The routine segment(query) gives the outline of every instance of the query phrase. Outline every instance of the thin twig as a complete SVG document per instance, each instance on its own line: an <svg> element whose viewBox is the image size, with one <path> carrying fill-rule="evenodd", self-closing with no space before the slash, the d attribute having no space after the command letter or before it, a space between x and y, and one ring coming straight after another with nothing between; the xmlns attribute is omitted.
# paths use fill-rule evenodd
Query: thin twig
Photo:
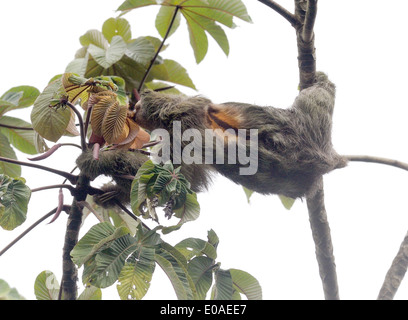
<svg viewBox="0 0 408 320"><path fill-rule="evenodd" d="M82 120L82 116L76 108L71 102L67 101L66 104L69 107L73 110L77 117L79 122L80 133L81 139L81 146L83 151L85 151L87 148L85 136L83 118Z"/></svg>
<svg viewBox="0 0 408 320"><path fill-rule="evenodd" d="M144 75L140 84L137 91L140 93L141 90L156 60L166 40L169 35L180 8L180 6L176 6L175 9L174 13L169 26L165 35L157 51L152 59L148 68Z"/></svg>
<svg viewBox="0 0 408 320"><path fill-rule="evenodd" d="M69 173L64 171L62 171L44 166L36 164L24 162L17 160L7 158L3 157L0 157L0 161L11 163L19 165L31 167L47 171L61 176L65 178L70 181L70 183L75 185L77 183L78 177L78 176Z"/></svg>
<svg viewBox="0 0 408 320"><path fill-rule="evenodd" d="M284 18L291 23L291 25L295 27L298 25L299 25L299 21L294 14L293 14L279 4L272 0L257 0L260 2L271 8L279 14Z"/></svg>
<svg viewBox="0 0 408 320"><path fill-rule="evenodd" d="M345 155L347 156L343 156L349 161L353 161L364 162L382 164L391 166L399 168L408 171L408 163L405 163L397 160L379 157L370 156L364 155Z"/></svg>
<svg viewBox="0 0 408 320"><path fill-rule="evenodd" d="M84 127L84 134L86 138L88 130L88 129L90 121L90 119L92 111L93 106L92 106L87 109L87 113L85 122Z"/></svg>
<svg viewBox="0 0 408 320"><path fill-rule="evenodd" d="M58 185L53 185L45 186L37 188L31 189L31 192L36 192L51 189L60 188L64 188L68 189L73 195L75 188L73 186L65 184L56 184Z"/></svg>
<svg viewBox="0 0 408 320"><path fill-rule="evenodd" d="M46 219L52 215L56 212L57 208L55 208L49 212L39 219L28 228L21 234L16 238L8 245L2 250L0 252L0 256L1 256L7 251L20 240L31 231L39 224ZM63 210L67 212L69 212L70 206L64 205Z"/></svg>
<svg viewBox="0 0 408 320"><path fill-rule="evenodd" d="M141 223L143 227L144 227L148 230L152 230L146 225L135 215L118 200L116 199L114 199L115 204L118 206L127 214L133 219L139 223Z"/></svg>

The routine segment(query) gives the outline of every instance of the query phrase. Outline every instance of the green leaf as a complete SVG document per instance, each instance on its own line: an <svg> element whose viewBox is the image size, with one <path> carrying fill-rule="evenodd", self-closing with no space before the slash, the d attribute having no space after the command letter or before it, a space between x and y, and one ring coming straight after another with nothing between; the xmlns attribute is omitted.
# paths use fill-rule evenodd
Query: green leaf
<svg viewBox="0 0 408 320"><path fill-rule="evenodd" d="M117 35L121 36L125 42L129 42L131 38L131 30L129 22L125 19L121 18L109 18L109 19L105 21L102 27L102 33L107 40L107 41L111 42L112 38Z"/></svg>
<svg viewBox="0 0 408 320"><path fill-rule="evenodd" d="M203 5L203 1L197 0L188 0L183 7L183 9L196 13L201 16L221 23L231 28L236 27L232 21L232 17L236 17L244 21L252 23L252 21L243 2L240 0L216 0L208 1L207 4Z"/></svg>
<svg viewBox="0 0 408 320"><path fill-rule="evenodd" d="M109 222L102 222L91 227L89 231L79 240L77 244L71 252L71 256L74 263L80 267L86 262L93 256L95 255L112 241L129 233L129 230L125 227L116 228Z"/></svg>
<svg viewBox="0 0 408 320"><path fill-rule="evenodd" d="M215 284L213 288L213 299L216 300L231 300L233 296L233 284L230 272L231 271L227 270L218 269L215 274Z"/></svg>
<svg viewBox="0 0 408 320"><path fill-rule="evenodd" d="M217 235L214 230L213 231L212 229L208 231L207 238L209 243L216 249L219 243L219 239Z"/></svg>
<svg viewBox="0 0 408 320"><path fill-rule="evenodd" d="M151 61L155 54L155 49L152 43L145 37L139 37L127 45L126 55L134 61L143 65L147 64Z"/></svg>
<svg viewBox="0 0 408 320"><path fill-rule="evenodd" d="M67 107L62 107L56 108L51 106L55 104L55 100L59 100L61 95L62 87L61 77L49 84L35 101L31 114L31 121L34 129L44 138L53 142L57 142L61 136L65 133L71 118L71 110Z"/></svg>
<svg viewBox="0 0 408 320"><path fill-rule="evenodd" d="M139 208L146 199L147 197L146 188L147 184L150 180L155 174L154 172L156 168L154 164L151 160L148 160L140 167L136 175L134 180L132 182L130 195L131 207L132 211L137 215L141 215L140 214Z"/></svg>
<svg viewBox="0 0 408 320"><path fill-rule="evenodd" d="M285 195L279 195L279 197L284 207L288 210L290 210L296 200L292 198L284 196Z"/></svg>
<svg viewBox="0 0 408 320"><path fill-rule="evenodd" d="M24 297L20 295L16 289L14 288L10 288L10 287L7 282L1 279L0 280L0 300L24 300Z"/></svg>
<svg viewBox="0 0 408 320"><path fill-rule="evenodd" d="M58 300L59 291L60 287L57 279L54 274L50 271L47 270L40 273L36 278L34 285L34 292L37 300Z"/></svg>
<svg viewBox="0 0 408 320"><path fill-rule="evenodd" d="M16 155L14 151L10 145L9 141L6 136L4 136L1 132L0 134L0 156L3 157L11 159L17 159ZM11 177L19 177L21 174L21 167L18 165L1 161L0 162L0 174L5 174Z"/></svg>
<svg viewBox="0 0 408 320"><path fill-rule="evenodd" d="M206 34L203 28L201 28L199 24L191 17L183 13L187 23L190 41L190 44L193 49L195 58L197 64L201 62L204 58L207 53L208 49L208 39Z"/></svg>
<svg viewBox="0 0 408 320"><path fill-rule="evenodd" d="M184 204L181 208L174 210L175 214L175 216L181 219L179 223L180 224L186 223L186 222L195 220L199 217L200 211L200 206L197 200L197 196L195 193L191 194L188 193L186 196L186 200Z"/></svg>
<svg viewBox="0 0 408 320"><path fill-rule="evenodd" d="M167 194L168 193L174 193L176 190L177 181L170 172L161 172L157 177L153 187L153 191L157 193L160 193L165 190ZM165 200L168 201L168 199Z"/></svg>
<svg viewBox="0 0 408 320"><path fill-rule="evenodd" d="M253 195L254 191L249 189L245 187L242 187L246 196L248 204L249 202L250 204L250 197Z"/></svg>
<svg viewBox="0 0 408 320"><path fill-rule="evenodd" d="M117 10L119 11L123 11L123 13L125 13L131 10L142 7L151 5L155 5L157 4L157 0L127 0L121 4Z"/></svg>
<svg viewBox="0 0 408 320"><path fill-rule="evenodd" d="M183 67L177 62L173 60L165 59L163 64L158 65L154 65L151 71L151 78L148 78L149 81L151 81L153 77L154 79L166 81L185 86L196 90L195 86L188 74L185 68Z"/></svg>
<svg viewBox="0 0 408 320"><path fill-rule="evenodd" d="M212 20L204 18L201 16L197 14L195 14L191 12L185 12L184 15L187 16L193 21L201 28L209 33L218 44L227 56L228 56L229 52L229 44L228 39L224 30Z"/></svg>
<svg viewBox="0 0 408 320"><path fill-rule="evenodd" d="M119 295L122 300L133 299L141 300L145 295L149 289L155 267L155 252L154 248L142 247L136 251L122 269L118 279L119 283L117 287Z"/></svg>
<svg viewBox="0 0 408 320"><path fill-rule="evenodd" d="M96 255L95 260L96 266L94 271L89 280L92 285L102 288L105 288L111 285L116 281L117 281L127 258L140 247L140 245L137 240L128 234L112 241L107 249L102 250Z"/></svg>
<svg viewBox="0 0 408 320"><path fill-rule="evenodd" d="M17 86L19 87L14 87L9 90L0 97L0 116L7 112L11 110L25 108L31 106L34 102L40 93L39 90L34 87L30 86Z"/></svg>
<svg viewBox="0 0 408 320"><path fill-rule="evenodd" d="M246 272L241 270L235 269L229 269L233 284L234 288L239 292L243 294L250 300L262 300L262 289L258 281L253 276Z"/></svg>
<svg viewBox="0 0 408 320"><path fill-rule="evenodd" d="M162 38L164 38L167 32L171 22L173 18L176 7L170 6L161 6L159 12L156 17L155 25L157 30ZM176 31L180 24L180 13L178 12L168 36L169 37Z"/></svg>
<svg viewBox="0 0 408 320"><path fill-rule="evenodd" d="M212 271L214 267L214 263L213 259L204 256L200 256L194 258L188 265L188 272L191 277L194 284L197 292L197 296L199 300L204 300L208 291L211 287L213 278L212 275Z"/></svg>
<svg viewBox="0 0 408 320"><path fill-rule="evenodd" d="M34 145L37 151L37 153L43 153L49 150L49 148L46 143L44 139L35 131L34 136Z"/></svg>
<svg viewBox="0 0 408 320"><path fill-rule="evenodd" d="M176 256L169 251L162 248L160 251L156 252L155 257L156 261L166 274L171 282L177 296L178 300L193 300L196 294L194 284L189 276L185 266L185 261L176 258Z"/></svg>
<svg viewBox="0 0 408 320"><path fill-rule="evenodd" d="M114 36L111 41L110 46L106 49L104 49L92 44L89 44L88 51L99 65L105 69L110 67L121 59L125 53L127 46L125 42L121 36Z"/></svg>
<svg viewBox="0 0 408 320"><path fill-rule="evenodd" d="M24 130L9 128L0 127L0 132L4 134L9 140L12 145L16 148L22 152L29 154L34 154L38 153L35 144L36 135L34 130ZM6 124L11 126L20 127L31 128L31 124L20 119L12 117L6 116L2 116L0 119L0 124Z"/></svg>
<svg viewBox="0 0 408 320"><path fill-rule="evenodd" d="M169 87L169 84L162 82L149 82L145 84L146 88L153 90L161 89L162 88ZM168 88L170 89L166 89L165 93L168 94L179 95L183 94L178 89L174 88Z"/></svg>
<svg viewBox="0 0 408 320"><path fill-rule="evenodd" d="M80 295L77 300L102 300L102 293L101 289L91 285L88 285Z"/></svg>
<svg viewBox="0 0 408 320"><path fill-rule="evenodd" d="M210 243L198 238L188 238L181 241L174 247L181 252L185 256L187 260L190 260L192 257L197 256L204 254L213 260L217 258L217 253L215 248Z"/></svg>
<svg viewBox="0 0 408 320"><path fill-rule="evenodd" d="M8 230L12 230L23 223L26 219L27 209L31 194L31 190L26 186L22 179L12 179L1 174L0 175L0 204L3 206L0 206L0 225L3 229Z"/></svg>
<svg viewBox="0 0 408 320"><path fill-rule="evenodd" d="M109 43L104 36L99 30L92 29L92 30L87 31L84 35L80 37L80 42L83 46L87 47L88 46L93 45L102 49L108 49L109 45Z"/></svg>
<svg viewBox="0 0 408 320"><path fill-rule="evenodd" d="M65 70L65 73L72 73L77 74L84 77L86 73L87 66L89 57L89 55L87 52L87 56L83 58L77 58L70 62L67 66Z"/></svg>

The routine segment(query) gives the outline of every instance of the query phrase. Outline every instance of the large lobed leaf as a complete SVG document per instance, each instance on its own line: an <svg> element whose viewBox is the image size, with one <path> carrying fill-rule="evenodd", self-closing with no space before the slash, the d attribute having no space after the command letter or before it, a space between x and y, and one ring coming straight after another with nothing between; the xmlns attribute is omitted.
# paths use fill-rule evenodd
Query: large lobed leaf
<svg viewBox="0 0 408 320"><path fill-rule="evenodd" d="M36 154L41 150L37 150L36 143L37 136L34 130L23 130L19 129L2 127L0 125L0 132L7 137L9 141L14 147L22 152L29 154ZM0 124L3 124L11 126L18 127L31 128L31 124L23 120L17 118L6 116L2 116L0 119Z"/></svg>
<svg viewBox="0 0 408 320"><path fill-rule="evenodd" d="M3 229L8 230L12 230L23 223L26 219L28 205L31 195L31 190L27 187L22 179L14 179L0 173L0 225Z"/></svg>
<svg viewBox="0 0 408 320"><path fill-rule="evenodd" d="M0 97L0 117L7 112L15 109L19 109L28 107L32 105L40 93L39 90L34 87L30 86L17 86L19 87L14 87L9 90Z"/></svg>
<svg viewBox="0 0 408 320"><path fill-rule="evenodd" d="M108 222L103 222L92 227L78 243L71 252L72 259L79 266L84 265L83 280L86 283L90 283L94 286L101 288L108 287L119 279L118 290L119 294L122 299L141 299L146 293L150 285L150 283L155 266L155 247L159 241L158 236L153 230L145 233L139 228L135 237L130 236L128 228L122 227L116 228Z"/></svg>
<svg viewBox="0 0 408 320"><path fill-rule="evenodd" d="M167 244L163 243L160 248L156 251L155 260L167 275L179 300L188 300L197 299L197 295L193 281L188 273L187 268L187 262L182 254L181 254L174 248Z"/></svg>
<svg viewBox="0 0 408 320"><path fill-rule="evenodd" d="M57 101L61 98L62 82L60 77L49 84L39 96L34 103L34 106L31 113L31 121L34 129L44 138L53 142L57 142L66 131L71 119L71 110L67 107L62 107L56 108L51 106L55 105Z"/></svg>
<svg viewBox="0 0 408 320"><path fill-rule="evenodd" d="M17 159L15 152L10 145L8 138L1 133L0 134L0 156L3 157L11 159ZM21 174L21 166L14 164L1 161L0 162L0 174L4 174L9 176L12 177L19 177Z"/></svg>
<svg viewBox="0 0 408 320"><path fill-rule="evenodd" d="M130 262L127 262L122 269L118 279L119 283L117 287L119 295L122 300L135 299L139 300L143 298L149 289L155 267L155 249L151 247L141 247L134 252Z"/></svg>
<svg viewBox="0 0 408 320"><path fill-rule="evenodd" d="M46 270L42 272L36 277L34 285L34 292L37 300L58 300L60 286L56 277L51 271Z"/></svg>
<svg viewBox="0 0 408 320"><path fill-rule="evenodd" d="M163 38L169 31L169 36L176 31L180 23L180 12L186 20L191 44L197 63L200 63L206 55L208 48L207 32L216 42L227 56L229 53L229 45L227 37L223 29L218 23L230 28L236 27L232 19L235 17L247 22L252 22L244 4L241 0L181 0L145 1L127 0L117 9L125 13L133 9L151 5L159 4L161 7L156 18L156 29ZM168 29L177 9L178 11L171 30Z"/></svg>
<svg viewBox="0 0 408 320"><path fill-rule="evenodd" d="M24 297L20 295L16 289L15 288L11 288L7 282L1 279L0 280L0 300L24 300Z"/></svg>

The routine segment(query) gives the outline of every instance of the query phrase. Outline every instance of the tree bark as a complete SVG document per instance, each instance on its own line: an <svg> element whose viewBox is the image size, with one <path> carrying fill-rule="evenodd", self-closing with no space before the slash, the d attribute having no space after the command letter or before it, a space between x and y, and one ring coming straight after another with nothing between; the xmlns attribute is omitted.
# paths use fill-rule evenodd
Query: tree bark
<svg viewBox="0 0 408 320"><path fill-rule="evenodd" d="M393 261L391 266L387 273L383 284L378 296L378 300L392 300L394 297L404 277L407 270L408 262L408 232L404 239L396 256Z"/></svg>
<svg viewBox="0 0 408 320"><path fill-rule="evenodd" d="M337 275L330 229L325 208L324 202L323 179L321 178L319 185L319 187L314 195L307 197L307 204L310 224L315 245L316 258L318 263L320 276L322 280L324 295L326 300L339 300L339 292L337 280Z"/></svg>
<svg viewBox="0 0 408 320"><path fill-rule="evenodd" d="M63 250L63 272L60 295L63 300L75 300L77 297L77 289L78 273L76 265L73 262L71 258L70 253L78 241L80 228L82 223L82 209L78 204L78 202L86 200L87 192L89 185L89 181L85 176L81 175L78 180L76 191L68 219Z"/></svg>

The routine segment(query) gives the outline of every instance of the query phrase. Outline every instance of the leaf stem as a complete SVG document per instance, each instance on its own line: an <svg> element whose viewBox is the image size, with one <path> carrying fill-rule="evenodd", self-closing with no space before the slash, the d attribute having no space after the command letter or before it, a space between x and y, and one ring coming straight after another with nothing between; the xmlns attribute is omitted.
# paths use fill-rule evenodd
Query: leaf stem
<svg viewBox="0 0 408 320"><path fill-rule="evenodd" d="M7 129L23 130L33 131L34 129L30 127L25 127L13 126L4 124L0 124L0 127L9 128Z"/></svg>
<svg viewBox="0 0 408 320"><path fill-rule="evenodd" d="M66 101L66 105L72 109L76 115L78 119L79 123L81 140L81 146L83 151L85 151L87 149L86 138L85 140L84 124L82 116L72 103L68 101Z"/></svg>
<svg viewBox="0 0 408 320"><path fill-rule="evenodd" d="M65 184L56 184L58 185L53 185L45 186L37 188L31 189L31 192L36 192L50 189L59 188L64 188L68 189L73 195L75 188L73 186Z"/></svg>
<svg viewBox="0 0 408 320"><path fill-rule="evenodd" d="M31 167L47 171L61 176L65 178L70 181L70 183L75 185L77 183L78 177L78 176L69 173L64 171L62 171L45 166L40 165L32 163L23 162L18 160L11 159L3 157L0 157L0 161L11 163L19 165Z"/></svg>
<svg viewBox="0 0 408 320"><path fill-rule="evenodd" d="M164 37L157 51L152 59L148 68L144 75L142 80L139 86L137 91L140 93L141 90L158 56L165 42L169 35L175 20L177 16L178 12L181 7L176 5L175 10L168 28Z"/></svg>
<svg viewBox="0 0 408 320"><path fill-rule="evenodd" d="M264 4L269 7L275 11L288 21L290 22L292 26L297 27L295 26L299 25L299 21L296 16L283 7L279 4L272 0L257 0L260 2Z"/></svg>

